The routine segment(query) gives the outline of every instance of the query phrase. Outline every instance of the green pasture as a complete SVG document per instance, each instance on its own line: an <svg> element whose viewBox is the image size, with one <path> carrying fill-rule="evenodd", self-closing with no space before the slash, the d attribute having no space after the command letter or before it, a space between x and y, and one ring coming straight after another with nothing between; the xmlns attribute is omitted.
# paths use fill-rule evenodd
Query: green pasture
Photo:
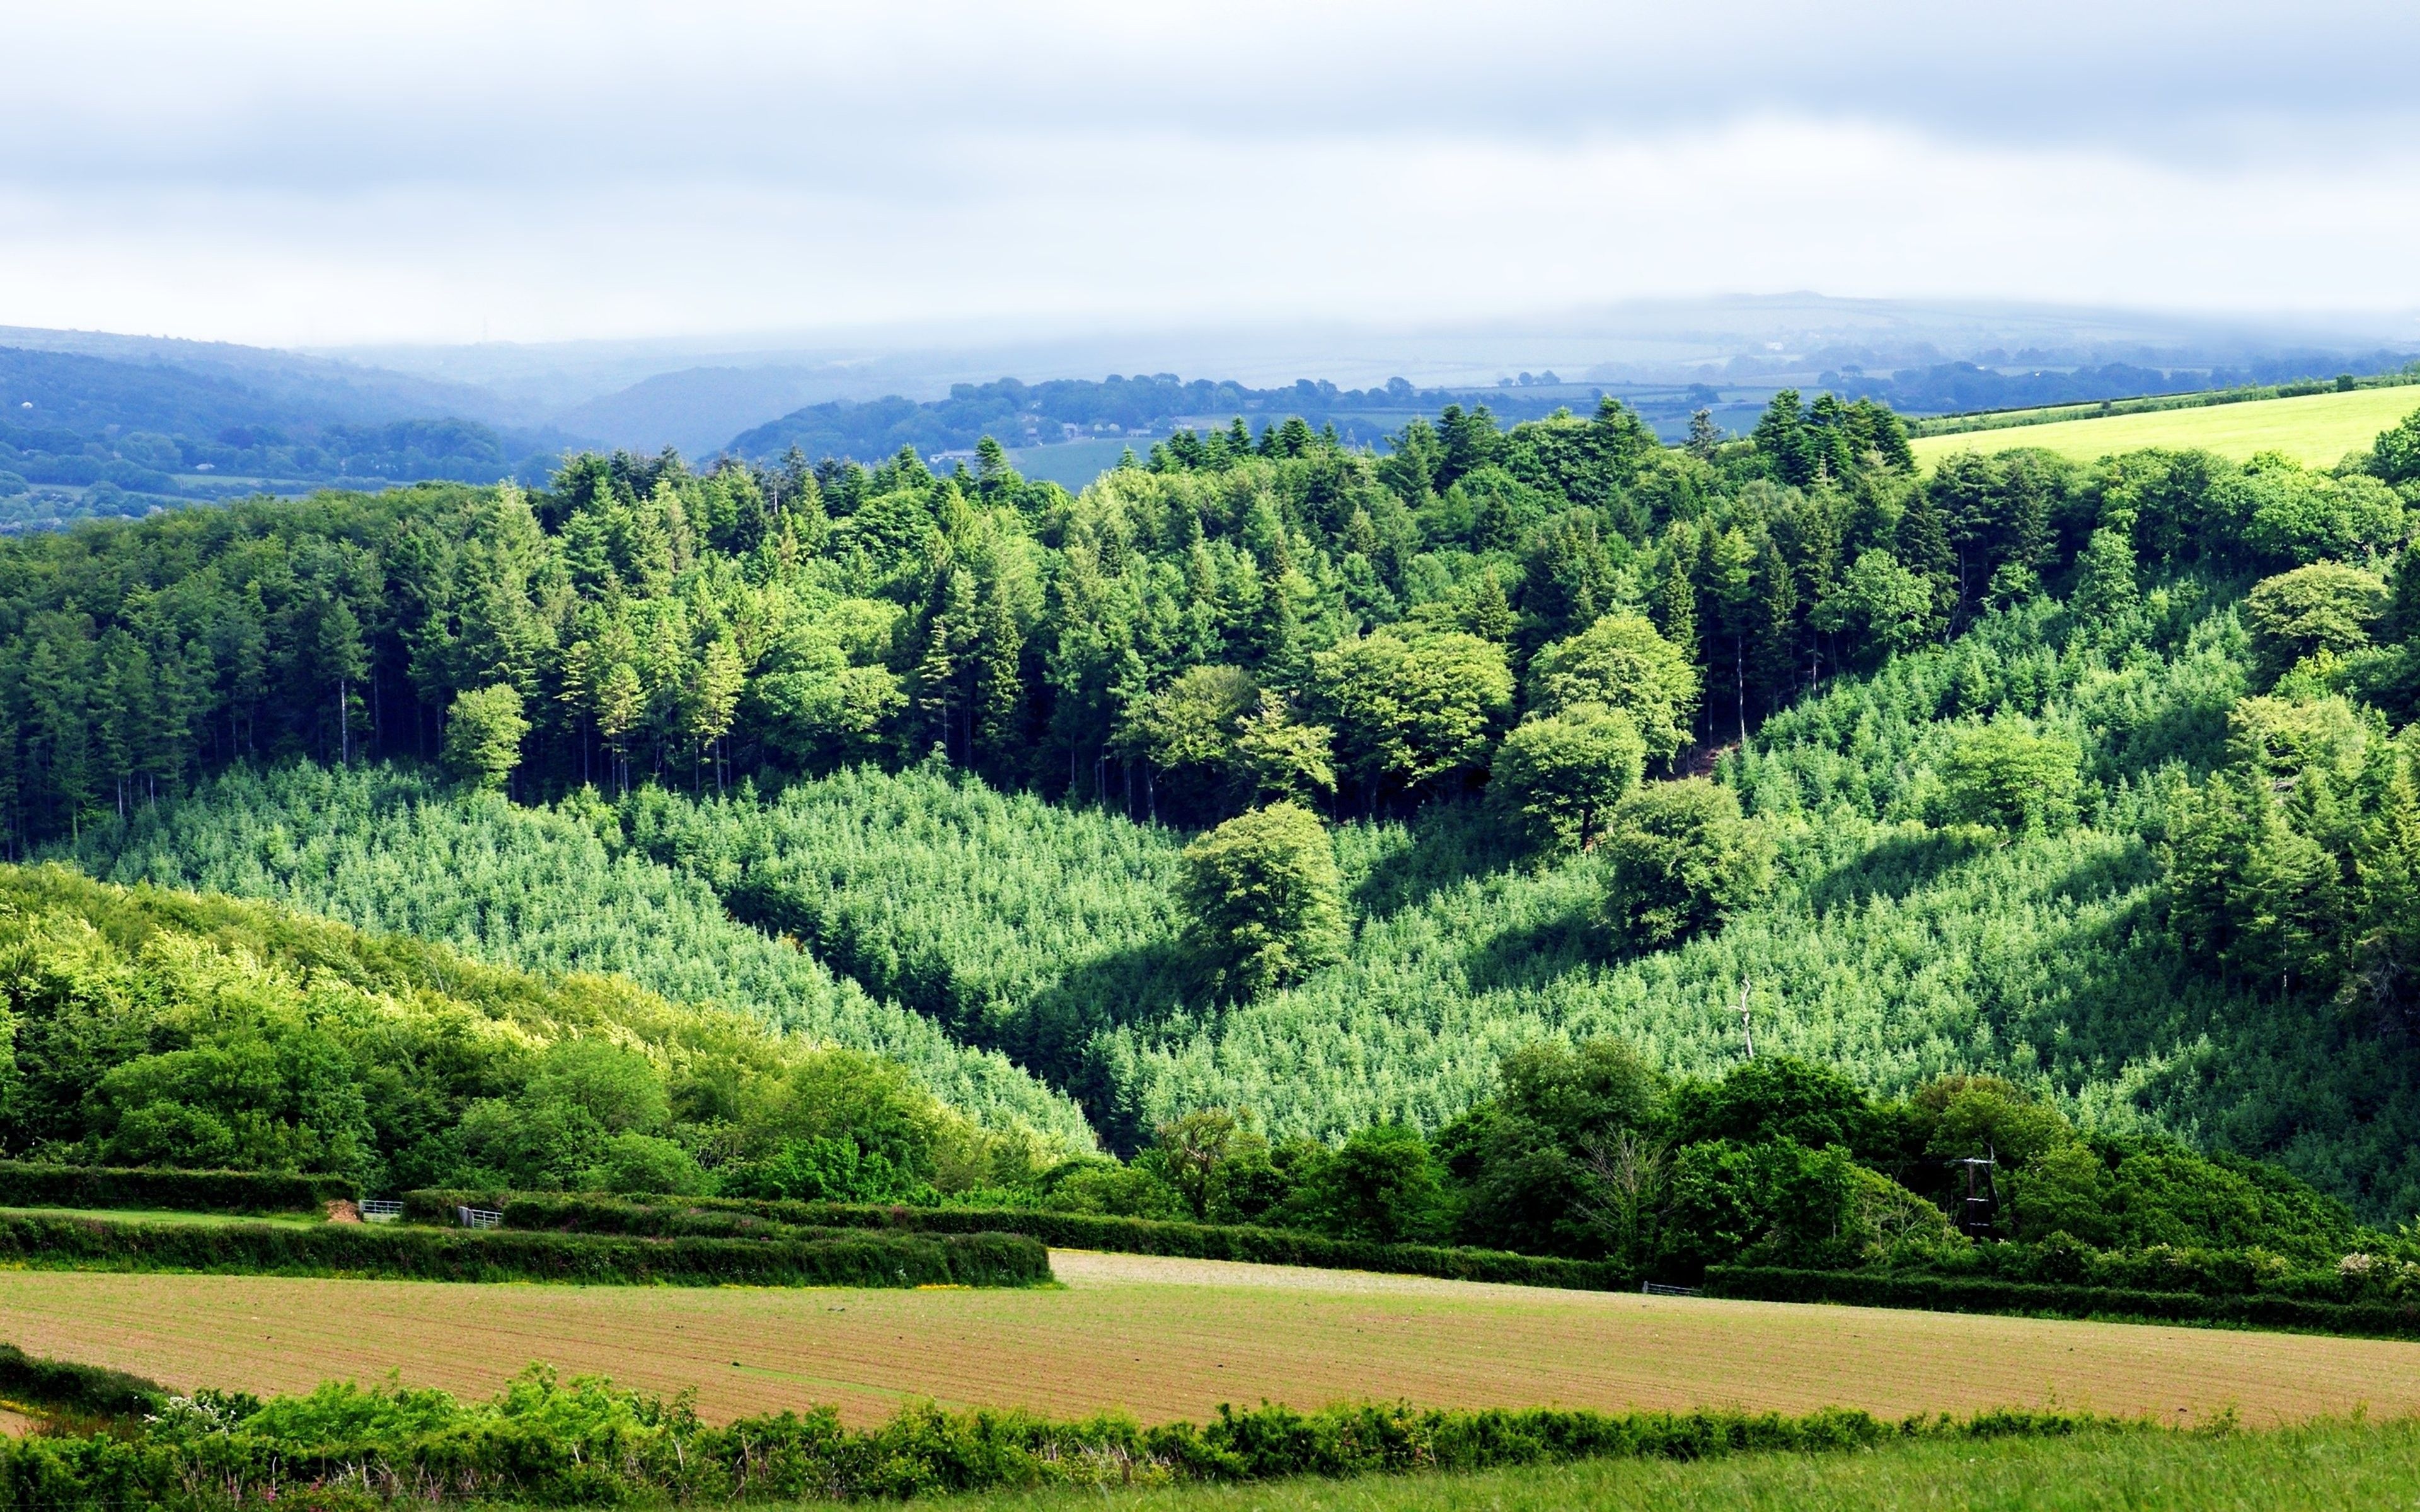
<svg viewBox="0 0 2420 1512"><path fill-rule="evenodd" d="M1912 1442L1835 1454L1761 1454L1686 1463L1616 1459L1465 1474L1297 1480L1107 1493L1094 1489L967 1497L945 1504L967 1512L1070 1512L1079 1507L1107 1512L1513 1512L1609 1508L1699 1512L1772 1509L1776 1512L1891 1512L1895 1509L2007 1509L2010 1512L2199 1512L2411 1506L2420 1500L2420 1424L2405 1420L2379 1425L2335 1422L2249 1434L2090 1433L2061 1440Z"/></svg>
<svg viewBox="0 0 2420 1512"><path fill-rule="evenodd" d="M215 1227L238 1224L267 1224L296 1227L318 1227L326 1221L320 1215L304 1213L271 1214L240 1214L158 1209L89 1209L56 1207L0 1207L0 1213L89 1220Z"/></svg>
<svg viewBox="0 0 2420 1512"><path fill-rule="evenodd" d="M1945 456L1963 452L1993 453L2019 448L2042 448L2083 461L2142 447L2202 448L2241 461L2265 451L2281 452L2309 465L2333 465L2347 453L2366 449L2378 435L2420 407L2420 387L2390 387L1991 428L1915 439L1911 446L1919 464L1928 468Z"/></svg>

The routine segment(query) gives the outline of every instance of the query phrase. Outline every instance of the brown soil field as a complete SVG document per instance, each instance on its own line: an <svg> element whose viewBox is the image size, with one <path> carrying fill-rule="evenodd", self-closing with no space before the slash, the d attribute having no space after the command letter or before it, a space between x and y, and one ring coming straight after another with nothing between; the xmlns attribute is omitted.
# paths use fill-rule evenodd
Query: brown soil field
<svg viewBox="0 0 2420 1512"><path fill-rule="evenodd" d="M2420 1413L2420 1343L1554 1290L1261 1266L1056 1251L1052 1261L1064 1287L1035 1290L597 1288L23 1271L0 1273L0 1337L32 1352L127 1369L171 1384L292 1393L331 1378L383 1379L483 1396L534 1360L663 1395L695 1385L711 1419L828 1402L862 1424L923 1396L952 1406L1024 1407L1061 1416L1120 1409L1146 1421L1205 1417L1218 1404L1403 1398L1437 1406L1865 1408L1881 1414L2041 1405L2196 1422L2232 1407L2253 1425L2332 1413Z"/></svg>

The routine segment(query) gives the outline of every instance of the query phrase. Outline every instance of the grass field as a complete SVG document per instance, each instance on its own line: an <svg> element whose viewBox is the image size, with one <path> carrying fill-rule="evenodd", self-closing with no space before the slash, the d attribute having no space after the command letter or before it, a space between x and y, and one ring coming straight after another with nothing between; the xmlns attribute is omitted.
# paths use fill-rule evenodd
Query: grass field
<svg viewBox="0 0 2420 1512"><path fill-rule="evenodd" d="M0 1212L104 1221L133 1221L175 1225L223 1226L232 1224L269 1224L283 1227L318 1227L327 1221L317 1214L232 1214L173 1210L97 1209L53 1207L0 1207Z"/></svg>
<svg viewBox="0 0 2420 1512"><path fill-rule="evenodd" d="M2338 1422L2226 1436L2095 1434L2069 1440L1896 1444L1867 1452L1807 1456L1749 1455L1696 1463L1610 1461L1470 1474L1292 1481L1105 1494L1097 1490L971 1496L947 1504L960 1512L1540 1512L1615 1508L1659 1512L1947 1512L1947 1508L2021 1512L2276 1512L2409 1507L2420 1502L2420 1427L2407 1420L2373 1426Z"/></svg>
<svg viewBox="0 0 2420 1512"><path fill-rule="evenodd" d="M2242 461L2262 451L2278 451L2312 465L2333 465L2347 453L2367 448L2378 434L2420 408L2420 387L2391 387L1963 432L1916 439L1911 444L1919 464L1928 468L1942 457L1961 452L1990 453L2022 447L2040 447L2084 461L2138 447L2202 448Z"/></svg>
<svg viewBox="0 0 2420 1512"><path fill-rule="evenodd" d="M1063 1251L1052 1257L1064 1288L996 1291L536 1287L52 1272L0 1272L0 1336L36 1354L126 1369L182 1388L207 1384L270 1392L304 1392L324 1379L384 1377L484 1396L532 1360L666 1395L693 1385L712 1419L830 1401L853 1423L873 1424L917 1397L955 1407L1016 1405L1064 1417L1116 1408L1146 1421L1205 1417L1221 1402L1394 1399L1453 1407L1738 1408L1801 1412L1826 1406L1862 1407L1882 1415L2053 1406L2196 1424L2234 1408L2250 1424L2369 1411L2389 1416L2420 1412L2420 1343L1591 1293Z"/></svg>

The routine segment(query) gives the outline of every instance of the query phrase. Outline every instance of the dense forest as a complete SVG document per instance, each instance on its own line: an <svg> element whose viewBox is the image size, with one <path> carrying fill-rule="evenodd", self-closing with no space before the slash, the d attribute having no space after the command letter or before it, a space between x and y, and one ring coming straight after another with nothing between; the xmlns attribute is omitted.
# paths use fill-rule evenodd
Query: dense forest
<svg viewBox="0 0 2420 1512"><path fill-rule="evenodd" d="M99 885L59 869L0 868L0 969L13 1015L0 1135L12 1152L65 1163L334 1171L379 1190L460 1183L698 1192L710 1165L722 1190L784 1192L804 1182L833 1192L917 1199L1028 1180L1057 1152L1027 1134L985 1133L942 1106L888 1062L776 1034L756 1015L674 1005L618 978L576 973L535 975L473 964L445 948L395 935L373 936L266 905Z"/></svg>
<svg viewBox="0 0 2420 1512"><path fill-rule="evenodd" d="M1505 1062L1540 1043L1617 1037L1661 1077L1716 1078L1757 1044L1829 1065L1885 1100L1990 1071L2102 1141L2167 1137L2273 1157L2376 1218L2420 1207L2411 889L2420 872L2420 805L2410 766L2420 574L2406 554L2420 420L2334 470L2153 451L2083 467L2024 451L1916 471L1887 409L1784 393L1748 439L1665 447L1621 404L1512 425L1455 407L1362 451L1303 421L1177 435L1077 495L1018 478L996 447L943 475L906 453L876 468L578 457L543 490L440 486L250 504L0 546L8 834L106 874L270 895L371 927L419 931L509 964L623 970L667 995L783 1012L755 982L790 981L799 1029L901 1056L923 1087L985 1124L1137 1150L1206 1109L1331 1149L1381 1126L1438 1141L1501 1088ZM684 899L677 965L637 907L585 922L540 896L573 892Z"/></svg>

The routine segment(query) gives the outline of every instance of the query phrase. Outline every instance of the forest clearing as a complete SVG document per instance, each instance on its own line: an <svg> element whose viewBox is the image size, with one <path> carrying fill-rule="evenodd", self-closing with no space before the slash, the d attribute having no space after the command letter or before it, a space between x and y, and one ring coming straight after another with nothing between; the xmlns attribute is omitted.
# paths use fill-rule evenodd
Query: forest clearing
<svg viewBox="0 0 2420 1512"><path fill-rule="evenodd" d="M2255 1426L2366 1411L2381 1417L2420 1413L2420 1344L2291 1335L1563 1291L1240 1264L1054 1251L1061 1288L1018 1290L466 1286L240 1276L21 1272L0 1274L0 1299L17 1345L34 1353L129 1370L185 1390L206 1384L261 1393L307 1391L326 1379L381 1380L483 1396L534 1361L667 1396L692 1385L708 1421L830 1402L852 1424L876 1424L914 1399L953 1407L1020 1407L1063 1417L1117 1409L1146 1422L1206 1418L1221 1402L1381 1400L1469 1407L1553 1405L1605 1410L1727 1408L1795 1413L1840 1405L1884 1415L2041 1406L2198 1425L2232 1410Z"/></svg>
<svg viewBox="0 0 2420 1512"><path fill-rule="evenodd" d="M2308 467L2332 467L2349 453L2365 450L2380 431L2410 413L2414 396L2407 388L2386 387L2014 425L1914 438L1909 443L1919 468L1930 469L1943 457L1962 453L1989 454L2037 447L2083 463L2138 448L2202 449L2240 462L2264 452L2278 452Z"/></svg>

